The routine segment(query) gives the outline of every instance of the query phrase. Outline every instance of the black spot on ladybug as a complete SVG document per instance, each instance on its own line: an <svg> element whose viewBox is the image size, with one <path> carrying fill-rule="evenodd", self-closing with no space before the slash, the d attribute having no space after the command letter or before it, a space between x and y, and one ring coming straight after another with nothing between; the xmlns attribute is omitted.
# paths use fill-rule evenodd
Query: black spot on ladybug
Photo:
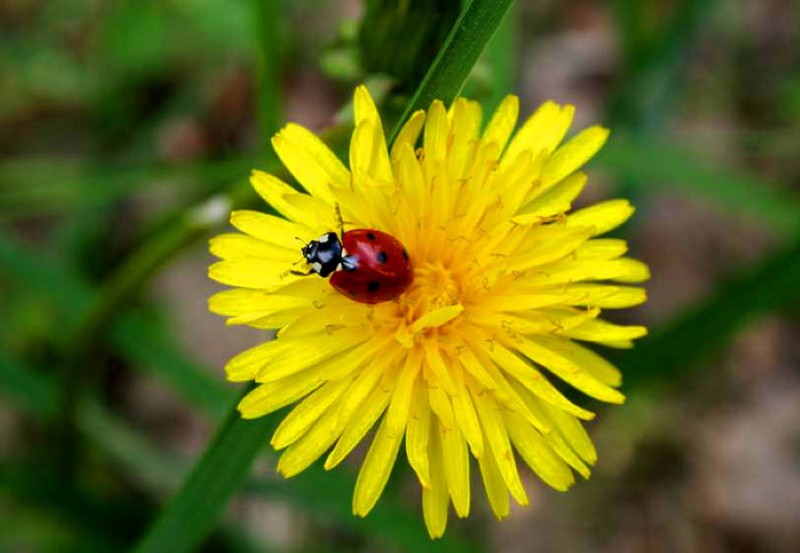
<svg viewBox="0 0 800 553"><path fill-rule="evenodd" d="M388 256L386 252L382 251L378 252L376 257L378 262L381 264L385 264L388 260Z"/></svg>
<svg viewBox="0 0 800 553"><path fill-rule="evenodd" d="M376 235L374 233L370 232L369 231L366 235L367 239L371 240L375 240L376 239Z"/></svg>
<svg viewBox="0 0 800 553"><path fill-rule="evenodd" d="M409 260L409 256L407 252L404 247L404 249L402 251L402 255L403 259L407 261Z"/></svg>
<svg viewBox="0 0 800 553"><path fill-rule="evenodd" d="M378 281L371 281L367 283L367 288L368 292L373 293L377 292L380 287L380 282Z"/></svg>

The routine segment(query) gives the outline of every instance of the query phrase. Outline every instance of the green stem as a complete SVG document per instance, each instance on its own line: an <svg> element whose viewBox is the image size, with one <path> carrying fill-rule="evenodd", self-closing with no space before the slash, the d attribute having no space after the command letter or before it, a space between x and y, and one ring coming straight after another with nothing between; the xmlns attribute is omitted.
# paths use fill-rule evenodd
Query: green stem
<svg viewBox="0 0 800 553"><path fill-rule="evenodd" d="M476 62L512 5L512 0L471 0L463 10L446 39L443 45L411 99L391 135L390 143L393 142L403 124L416 110L427 109L433 100L438 99L448 104L457 97Z"/></svg>

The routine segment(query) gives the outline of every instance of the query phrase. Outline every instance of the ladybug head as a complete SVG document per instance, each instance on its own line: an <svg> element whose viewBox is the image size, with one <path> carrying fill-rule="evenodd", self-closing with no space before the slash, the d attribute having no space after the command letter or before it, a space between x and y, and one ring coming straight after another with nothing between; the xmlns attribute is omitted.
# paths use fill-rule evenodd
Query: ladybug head
<svg viewBox="0 0 800 553"><path fill-rule="evenodd" d="M329 232L324 234L317 240L312 240L301 249L302 254L307 263L311 266L310 272L318 274L322 277L326 277L335 271L342 261L342 244L335 232Z"/></svg>
<svg viewBox="0 0 800 553"><path fill-rule="evenodd" d="M319 248L319 241L313 240L307 244L302 247L301 251L303 256L307 262L311 263L315 260L317 256L317 252Z"/></svg>

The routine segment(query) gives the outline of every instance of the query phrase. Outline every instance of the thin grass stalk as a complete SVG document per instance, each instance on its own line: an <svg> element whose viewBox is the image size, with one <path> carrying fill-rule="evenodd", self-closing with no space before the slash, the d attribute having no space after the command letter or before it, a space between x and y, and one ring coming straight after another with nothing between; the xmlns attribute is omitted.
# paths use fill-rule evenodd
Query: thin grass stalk
<svg viewBox="0 0 800 553"><path fill-rule="evenodd" d="M513 0L471 0L462 11L422 81L416 90L391 134L389 142L392 144L402 125L415 111L428 108L433 100L438 99L449 105L457 97L482 52L495 33L512 4Z"/></svg>

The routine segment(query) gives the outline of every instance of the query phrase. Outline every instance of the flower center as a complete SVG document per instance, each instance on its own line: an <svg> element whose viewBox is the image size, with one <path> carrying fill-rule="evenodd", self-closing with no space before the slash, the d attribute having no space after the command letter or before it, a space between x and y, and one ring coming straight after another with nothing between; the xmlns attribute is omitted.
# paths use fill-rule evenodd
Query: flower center
<svg viewBox="0 0 800 553"><path fill-rule="evenodd" d="M454 277L452 271L438 262L425 263L415 269L415 280L407 295L408 301L413 307L414 318L418 318L428 312L440 308L459 304L461 299L461 291L457 281Z"/></svg>
<svg viewBox="0 0 800 553"><path fill-rule="evenodd" d="M415 267L414 283L404 296L400 306L401 324L396 333L397 340L406 347L411 347L415 341L428 336L441 336L459 323L463 311L462 298L463 292L460 281L451 270L439 262L425 263Z"/></svg>

